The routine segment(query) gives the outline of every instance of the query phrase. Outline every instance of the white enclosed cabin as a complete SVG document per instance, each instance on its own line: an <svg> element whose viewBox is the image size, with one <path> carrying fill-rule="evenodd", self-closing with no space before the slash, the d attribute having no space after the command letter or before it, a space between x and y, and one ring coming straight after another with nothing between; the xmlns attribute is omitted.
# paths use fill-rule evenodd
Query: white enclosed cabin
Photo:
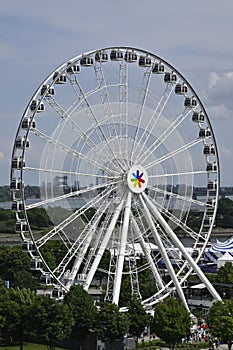
<svg viewBox="0 0 233 350"><path fill-rule="evenodd" d="M51 297L56 300L62 300L64 297L64 292L62 288L60 287L55 287L52 291Z"/></svg>
<svg viewBox="0 0 233 350"><path fill-rule="evenodd" d="M29 232L28 226L26 220L22 219L23 220L17 220L15 228L15 231L18 233Z"/></svg>
<svg viewBox="0 0 233 350"><path fill-rule="evenodd" d="M88 67L93 66L94 62L94 59L92 57L88 56L85 56L81 58L80 61L81 66Z"/></svg>
<svg viewBox="0 0 233 350"><path fill-rule="evenodd" d="M183 95L187 94L188 90L188 88L186 84L184 83L178 83L177 85L176 83L175 89L175 93L179 95Z"/></svg>
<svg viewBox="0 0 233 350"><path fill-rule="evenodd" d="M22 212L24 209L24 205L22 201L20 200L14 200L12 203L11 210L14 212Z"/></svg>
<svg viewBox="0 0 233 350"><path fill-rule="evenodd" d="M31 240L25 240L22 244L22 252L27 252L25 253L34 252L36 250L35 245Z"/></svg>
<svg viewBox="0 0 233 350"><path fill-rule="evenodd" d="M18 136L15 142L15 146L18 150L19 149L29 148L29 141L25 138L27 137L22 136Z"/></svg>
<svg viewBox="0 0 233 350"><path fill-rule="evenodd" d="M213 144L209 145L206 144L204 147L203 153L206 155L215 155L215 148Z"/></svg>
<svg viewBox="0 0 233 350"><path fill-rule="evenodd" d="M111 49L110 58L113 61L122 61L124 58L123 51L117 49L113 49L112 51Z"/></svg>
<svg viewBox="0 0 233 350"><path fill-rule="evenodd" d="M135 52L127 50L125 53L125 54L124 58L126 62L131 63L132 63L137 61L137 54Z"/></svg>
<svg viewBox="0 0 233 350"><path fill-rule="evenodd" d="M152 65L152 61L150 57L148 56L140 56L139 59L138 64L139 62L139 66L144 67L150 67Z"/></svg>
<svg viewBox="0 0 233 350"><path fill-rule="evenodd" d="M184 102L184 106L187 108L193 108L197 106L197 101L195 97L193 96L191 97L186 97Z"/></svg>
<svg viewBox="0 0 233 350"><path fill-rule="evenodd" d="M55 72L53 76L53 80L55 84L65 84L66 82L66 74L62 73L61 75L59 72Z"/></svg>
<svg viewBox="0 0 233 350"><path fill-rule="evenodd" d="M173 72L166 72L164 76L164 82L167 83L176 83L177 77L175 73Z"/></svg>
<svg viewBox="0 0 233 350"><path fill-rule="evenodd" d="M211 132L209 128L208 127L205 129L200 129L199 133L199 137L201 138L205 138L211 136Z"/></svg>
<svg viewBox="0 0 233 350"><path fill-rule="evenodd" d="M54 281L53 278L50 273L43 273L40 278L40 284L42 285L49 286L53 285Z"/></svg>
<svg viewBox="0 0 233 350"><path fill-rule="evenodd" d="M33 100L30 105L30 109L33 113L35 111L39 113L44 111L45 107L44 109L44 105L43 102L40 102L36 100Z"/></svg>
<svg viewBox="0 0 233 350"><path fill-rule="evenodd" d="M41 258L39 257L36 257L32 258L30 262L29 267L32 270L41 270L43 267L43 263Z"/></svg>
<svg viewBox="0 0 233 350"><path fill-rule="evenodd" d="M217 188L217 181L215 180L209 180L208 183L207 187L209 191L210 190L216 190Z"/></svg>
<svg viewBox="0 0 233 350"><path fill-rule="evenodd" d="M13 178L11 181L10 186L10 190L12 191L17 190L21 190L23 187L23 183L21 179L22 178Z"/></svg>
<svg viewBox="0 0 233 350"><path fill-rule="evenodd" d="M214 207L212 206L208 206L206 209L206 215L209 216L213 216L214 212Z"/></svg>
<svg viewBox="0 0 233 350"><path fill-rule="evenodd" d="M45 97L49 97L54 96L55 92L54 87L47 85L43 85L41 89L41 96L45 94Z"/></svg>
<svg viewBox="0 0 233 350"><path fill-rule="evenodd" d="M22 129L28 129L29 127L34 128L35 128L36 124L35 126L35 120L33 119L31 120L30 118L26 117L25 117L22 122Z"/></svg>
<svg viewBox="0 0 233 350"><path fill-rule="evenodd" d="M211 163L209 162L206 167L206 171L209 172L216 172L217 170L217 163L215 162Z"/></svg>
<svg viewBox="0 0 233 350"><path fill-rule="evenodd" d="M13 169L20 169L25 166L25 162L22 158L21 156L17 157L14 157L12 161L12 165L11 163Z"/></svg>
<svg viewBox="0 0 233 350"><path fill-rule="evenodd" d="M204 219L204 224L203 222L204 226L205 227L210 227L212 223L213 219L214 218L210 216L206 216Z"/></svg>
<svg viewBox="0 0 233 350"><path fill-rule="evenodd" d="M192 121L196 123L203 123L205 120L205 116L203 112L201 111L199 112L194 112L192 116Z"/></svg>
<svg viewBox="0 0 233 350"><path fill-rule="evenodd" d="M152 71L152 73L157 74L163 74L165 72L165 68L164 64L160 62L155 62L157 63L154 63Z"/></svg>
<svg viewBox="0 0 233 350"><path fill-rule="evenodd" d="M66 68L67 73L72 74L79 74L80 72L80 66L78 64L69 62L67 64L67 70Z"/></svg>
<svg viewBox="0 0 233 350"><path fill-rule="evenodd" d="M107 62L108 60L108 54L106 52L102 51L98 51L97 53L96 51L95 57L95 61L98 62Z"/></svg>

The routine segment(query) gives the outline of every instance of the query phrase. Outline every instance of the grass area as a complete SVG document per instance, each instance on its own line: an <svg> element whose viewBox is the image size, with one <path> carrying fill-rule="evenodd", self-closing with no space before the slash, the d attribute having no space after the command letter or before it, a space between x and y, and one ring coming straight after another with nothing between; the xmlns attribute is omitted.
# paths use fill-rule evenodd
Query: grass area
<svg viewBox="0 0 233 350"><path fill-rule="evenodd" d="M39 344L29 343L25 342L23 348L26 350L48 350L48 346L47 345L43 345ZM10 345L4 346L2 341L0 344L0 350L19 350L20 347L18 343L18 345L16 345L8 346ZM66 350L66 349L58 347L55 348L58 350Z"/></svg>

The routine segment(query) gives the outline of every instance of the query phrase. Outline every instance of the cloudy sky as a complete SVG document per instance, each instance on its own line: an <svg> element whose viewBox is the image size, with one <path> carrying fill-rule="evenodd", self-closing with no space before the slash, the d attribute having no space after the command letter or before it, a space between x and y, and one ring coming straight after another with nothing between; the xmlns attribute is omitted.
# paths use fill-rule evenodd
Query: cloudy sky
<svg viewBox="0 0 233 350"><path fill-rule="evenodd" d="M233 186L233 112L233 47L232 43L233 25L233 1L201 0L149 0L145 1L133 0L100 0L96 1L60 0L9 0L0 2L0 61L1 85L0 170L0 185L9 184L9 178L12 147L17 129L24 110L35 91L46 77L59 65L70 58L87 51L110 46L130 46L146 50L159 56L170 63L183 74L195 90L205 106L213 127L218 146L221 169L221 186Z"/></svg>

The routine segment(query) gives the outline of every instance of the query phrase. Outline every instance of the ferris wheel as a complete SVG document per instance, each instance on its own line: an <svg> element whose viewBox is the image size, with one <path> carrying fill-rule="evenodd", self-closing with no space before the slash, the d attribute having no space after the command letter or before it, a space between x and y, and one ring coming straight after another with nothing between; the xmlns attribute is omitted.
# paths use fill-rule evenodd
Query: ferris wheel
<svg viewBox="0 0 233 350"><path fill-rule="evenodd" d="M199 268L198 263L209 240L217 209L219 177L219 166L216 142L210 122L204 107L191 85L175 68L161 58L151 53L131 47L110 47L81 54L64 62L43 81L29 102L19 124L12 152L11 175L12 208L16 213L16 228L23 240L23 250L31 255L30 268L41 272L41 283L51 287L52 295L59 298L74 284L81 284L85 290L101 289L105 300L121 305L121 290L126 284L130 295L135 294L147 308L175 292L188 309L187 302L184 296L183 287L189 275L193 272L204 282L215 299L221 299ZM49 218L50 226L43 230L33 225L33 218L39 210ZM56 258L49 258L51 248ZM145 285L145 280L150 284L150 292Z"/></svg>

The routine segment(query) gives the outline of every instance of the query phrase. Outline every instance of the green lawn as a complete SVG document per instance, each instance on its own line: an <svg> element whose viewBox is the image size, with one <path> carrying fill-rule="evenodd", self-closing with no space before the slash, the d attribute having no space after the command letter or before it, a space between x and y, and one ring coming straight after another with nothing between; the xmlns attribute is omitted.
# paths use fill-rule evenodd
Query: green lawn
<svg viewBox="0 0 233 350"><path fill-rule="evenodd" d="M24 345L24 349L27 350L48 350L48 349L47 345L42 345L38 344L30 343L25 342ZM19 350L19 345L7 346L3 346L2 342L0 345L0 350ZM66 350L66 349L58 347L56 347L56 349L61 350Z"/></svg>

